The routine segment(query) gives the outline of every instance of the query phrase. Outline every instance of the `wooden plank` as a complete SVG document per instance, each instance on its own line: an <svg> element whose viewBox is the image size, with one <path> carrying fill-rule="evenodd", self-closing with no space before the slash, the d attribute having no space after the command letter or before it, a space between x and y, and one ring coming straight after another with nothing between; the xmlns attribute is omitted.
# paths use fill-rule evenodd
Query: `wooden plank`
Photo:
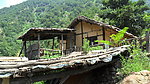
<svg viewBox="0 0 150 84"><path fill-rule="evenodd" d="M101 29L97 30L95 30L87 32L82 32L84 33L82 34L87 34L92 32L101 31L103 30ZM81 35L82 33L76 33L76 35Z"/></svg>
<svg viewBox="0 0 150 84"><path fill-rule="evenodd" d="M115 58L114 60L108 63L106 63L102 62L95 65L86 67L87 66L83 66L79 68L75 68L63 71L64 72L60 72L54 73L37 75L29 78L30 77L18 78L11 79L11 84L19 84L20 81L20 84L23 84L21 83L29 81L33 83L34 82L43 81L52 79L57 78L61 78L67 76L79 74L92 70L96 68L101 67L105 65L107 65L115 62L116 60Z"/></svg>
<svg viewBox="0 0 150 84"><path fill-rule="evenodd" d="M64 58L60 59L56 60L58 59L54 60L40 61L32 61L34 62L31 61L20 63L16 65L0 65L0 68L6 69L7 68L15 68L29 66L33 65L31 66L36 65L45 65L50 64L48 65L53 64L64 62L67 62L80 59L80 60L84 59L83 60L85 59L97 57L101 58L105 58L102 56L106 56L108 54L112 54L116 52L118 52L122 49L118 49L118 50L107 51L107 52L94 55L88 55L78 56L74 58L70 57L66 58L62 59Z"/></svg>
<svg viewBox="0 0 150 84"><path fill-rule="evenodd" d="M9 62L5 64L8 64L10 61L10 63L14 61L16 62L27 61L28 61L28 58L24 57L0 57L0 62L1 60L0 64L4 62Z"/></svg>

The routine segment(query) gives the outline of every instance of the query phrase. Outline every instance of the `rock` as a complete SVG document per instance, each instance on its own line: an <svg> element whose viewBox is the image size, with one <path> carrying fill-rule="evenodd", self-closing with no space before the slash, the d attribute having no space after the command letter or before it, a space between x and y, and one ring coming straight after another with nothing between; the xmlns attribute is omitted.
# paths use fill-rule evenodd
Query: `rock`
<svg viewBox="0 0 150 84"><path fill-rule="evenodd" d="M123 79L123 81L119 84L150 84L150 71L144 70L143 71L137 72L135 72Z"/></svg>

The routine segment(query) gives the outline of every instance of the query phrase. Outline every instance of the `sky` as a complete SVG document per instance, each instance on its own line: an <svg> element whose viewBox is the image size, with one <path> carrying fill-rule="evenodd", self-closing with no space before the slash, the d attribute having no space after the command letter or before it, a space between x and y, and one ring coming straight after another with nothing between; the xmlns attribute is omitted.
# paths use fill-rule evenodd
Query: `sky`
<svg viewBox="0 0 150 84"><path fill-rule="evenodd" d="M24 2L22 1L27 1L25 0L0 0L0 9L4 7L11 7L9 6L14 5Z"/></svg>

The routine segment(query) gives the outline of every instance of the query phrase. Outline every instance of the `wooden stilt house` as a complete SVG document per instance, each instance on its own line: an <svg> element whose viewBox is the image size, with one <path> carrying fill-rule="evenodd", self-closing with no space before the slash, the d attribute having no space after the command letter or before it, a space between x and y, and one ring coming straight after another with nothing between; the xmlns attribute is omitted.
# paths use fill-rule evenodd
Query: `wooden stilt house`
<svg viewBox="0 0 150 84"><path fill-rule="evenodd" d="M118 47L100 50L94 50L87 54L83 54L82 52L73 52L76 51L82 51L83 41L84 38L90 40L90 45L95 46L93 45L100 46L106 46L103 48L110 47L103 44L95 42L95 40L106 40L111 41L110 35L112 34L116 34L120 29L116 27L100 22L95 21L83 16L78 16L80 17L75 18L72 23L67 27L69 28L30 28L26 33L19 37L23 42L23 46L21 51L20 54L24 51L25 56L29 58L30 59L34 59L38 58L43 55L43 52L47 51L51 52L56 51L61 51L61 54L64 55L68 53L72 53L67 56L62 56L58 58L46 59L31 60L15 61L8 62L8 60L6 61L2 61L0 64L0 84L31 84L35 82L41 81L45 81L49 84L115 84L114 78L116 75L116 71L120 64L119 55L122 54L127 54L126 52L128 49L129 45L126 45ZM49 40L47 39L51 39L51 49L48 49L42 48L41 41L45 40ZM125 38L135 38L137 37L127 32L125 34ZM55 49L54 47L55 43L54 43L56 39L59 44L59 49ZM31 41L36 41L33 45ZM57 39L54 38L57 37Z"/></svg>
<svg viewBox="0 0 150 84"><path fill-rule="evenodd" d="M28 30L25 34L19 37L20 40L21 38L23 42L23 46L22 51L24 48L25 56L29 57L29 59L32 58L33 55L37 57L37 58L40 57L42 50L40 47L40 40L53 39L52 47L53 45L54 47L54 38L57 36L60 44L60 48L58 49L62 51L62 55L70 53L74 51L82 51L83 41L84 38L88 39L90 41L90 45L93 46L102 46L106 48L110 47L107 45L105 45L99 42L95 42L95 40L106 40L111 41L110 35L115 34L119 31L120 31L120 29L116 27L100 22L98 22L94 20L88 18L84 16L80 16L76 18L72 21L72 23L67 27L69 28L32 28ZM27 46L26 43L27 41L31 41L34 40L38 40L37 45L34 45L30 46L31 48L27 50ZM126 32L125 37L126 38L137 38L133 34ZM52 50L48 50L51 51L55 51L53 48Z"/></svg>

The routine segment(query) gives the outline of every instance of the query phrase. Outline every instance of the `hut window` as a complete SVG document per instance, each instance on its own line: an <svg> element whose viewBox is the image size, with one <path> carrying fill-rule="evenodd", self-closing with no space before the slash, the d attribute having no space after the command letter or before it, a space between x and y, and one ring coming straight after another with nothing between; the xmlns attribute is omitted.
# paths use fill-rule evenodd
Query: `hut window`
<svg viewBox="0 0 150 84"><path fill-rule="evenodd" d="M90 45L94 45L99 43L94 41L97 40L97 36L91 36L93 37L88 37L86 38L90 41Z"/></svg>

